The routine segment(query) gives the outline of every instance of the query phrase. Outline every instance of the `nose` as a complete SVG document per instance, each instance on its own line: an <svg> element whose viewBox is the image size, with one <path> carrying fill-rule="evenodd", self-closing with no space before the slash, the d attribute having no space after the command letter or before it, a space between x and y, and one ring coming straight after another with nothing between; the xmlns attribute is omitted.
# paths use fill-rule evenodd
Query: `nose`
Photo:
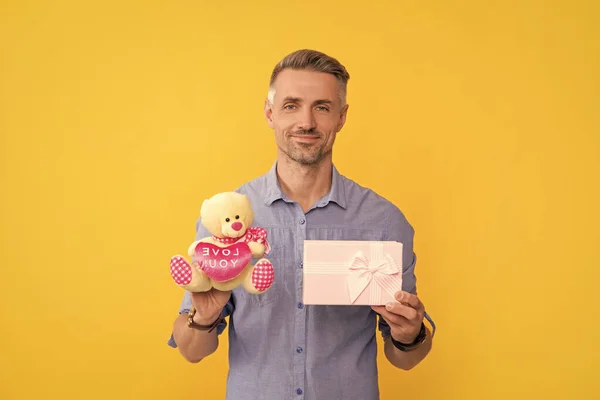
<svg viewBox="0 0 600 400"><path fill-rule="evenodd" d="M299 114L298 128L305 131L310 131L316 128L316 121L314 117L313 112L311 107L305 107L300 115Z"/></svg>
<svg viewBox="0 0 600 400"><path fill-rule="evenodd" d="M231 225L231 227L236 231L238 231L242 229L243 225L241 222L236 222Z"/></svg>

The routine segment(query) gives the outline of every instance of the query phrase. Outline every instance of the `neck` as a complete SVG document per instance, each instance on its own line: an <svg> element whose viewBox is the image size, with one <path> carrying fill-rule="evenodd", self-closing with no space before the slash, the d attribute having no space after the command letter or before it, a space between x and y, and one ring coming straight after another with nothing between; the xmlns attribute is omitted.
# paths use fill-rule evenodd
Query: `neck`
<svg viewBox="0 0 600 400"><path fill-rule="evenodd" d="M285 157L279 157L277 165L277 175L282 191L292 200L299 203L305 213L313 206L313 204L329 192L332 182L332 170L333 166L331 157L326 157L317 164L313 165L301 165Z"/></svg>

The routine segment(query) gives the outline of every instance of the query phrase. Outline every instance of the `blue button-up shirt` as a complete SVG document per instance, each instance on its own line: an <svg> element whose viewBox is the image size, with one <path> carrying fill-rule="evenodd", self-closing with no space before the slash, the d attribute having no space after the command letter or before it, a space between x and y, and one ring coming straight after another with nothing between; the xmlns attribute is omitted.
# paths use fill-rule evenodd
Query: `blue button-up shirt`
<svg viewBox="0 0 600 400"><path fill-rule="evenodd" d="M271 288L261 295L250 295L241 287L234 289L230 300L223 312L229 319L229 373L227 379L226 400L320 400L324 399L369 400L379 399L378 377L376 364L377 346L376 338L377 326L385 339L390 333L389 326L368 306L306 306L302 302L303 264L303 240L354 240L399 241L403 243L403 290L416 293L415 263L416 259L413 249L414 230L397 207L371 190L363 187L343 176L333 167L331 190L305 213L299 204L289 199L281 190L276 173L277 162L268 172L235 190L248 196L255 212L254 226L265 227L272 250L266 257L275 265L275 279ZM187 291L180 307L179 313L187 313L192 305ZM211 235L198 220L196 240ZM225 321L217 328L220 334L227 325ZM172 336L168 344L176 347Z"/></svg>

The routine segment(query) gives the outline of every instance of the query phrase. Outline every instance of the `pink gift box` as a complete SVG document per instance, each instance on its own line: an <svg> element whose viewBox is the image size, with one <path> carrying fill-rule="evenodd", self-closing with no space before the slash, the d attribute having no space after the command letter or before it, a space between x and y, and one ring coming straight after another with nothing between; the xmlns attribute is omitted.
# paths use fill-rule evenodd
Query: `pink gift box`
<svg viewBox="0 0 600 400"><path fill-rule="evenodd" d="M391 241L349 241L305 240L304 245L303 278L303 302L308 305L384 305L388 302L394 301L394 294L402 289L402 261L403 247L402 243Z"/></svg>

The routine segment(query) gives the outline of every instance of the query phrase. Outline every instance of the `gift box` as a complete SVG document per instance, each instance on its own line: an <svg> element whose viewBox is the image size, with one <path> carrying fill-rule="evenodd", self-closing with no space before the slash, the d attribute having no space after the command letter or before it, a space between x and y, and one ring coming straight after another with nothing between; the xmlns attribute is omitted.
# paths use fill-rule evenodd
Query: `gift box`
<svg viewBox="0 0 600 400"><path fill-rule="evenodd" d="M303 303L309 305L383 305L394 300L394 294L402 289L402 264L403 246L401 242L387 241L342 241L320 240L304 240L303 278Z"/></svg>

